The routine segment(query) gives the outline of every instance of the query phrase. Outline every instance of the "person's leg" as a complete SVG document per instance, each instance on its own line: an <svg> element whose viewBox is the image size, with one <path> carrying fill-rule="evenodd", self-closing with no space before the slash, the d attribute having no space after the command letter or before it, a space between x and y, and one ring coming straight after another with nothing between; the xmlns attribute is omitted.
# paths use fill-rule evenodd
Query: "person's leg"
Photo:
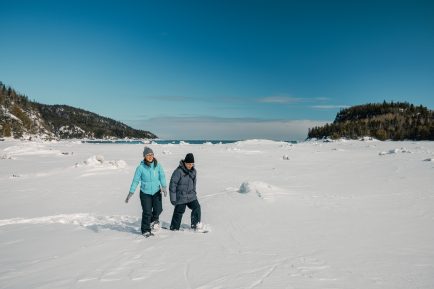
<svg viewBox="0 0 434 289"><path fill-rule="evenodd" d="M192 210L191 215L191 226L192 228L196 228L197 223L201 222L201 208L199 203L198 200L195 200L191 202L186 205Z"/></svg>
<svg viewBox="0 0 434 289"><path fill-rule="evenodd" d="M146 232L150 232L151 230L150 225L152 213L152 196L144 193L140 192L140 197L142 209L142 213L141 230L142 234Z"/></svg>
<svg viewBox="0 0 434 289"><path fill-rule="evenodd" d="M152 196L152 205L153 209L152 214L151 223L159 223L159 217L163 210L162 205L162 198L161 191Z"/></svg>
<svg viewBox="0 0 434 289"><path fill-rule="evenodd" d="M180 228L181 223L183 214L184 213L186 208L186 204L180 204L175 206L171 222L170 229L171 230L179 230Z"/></svg>

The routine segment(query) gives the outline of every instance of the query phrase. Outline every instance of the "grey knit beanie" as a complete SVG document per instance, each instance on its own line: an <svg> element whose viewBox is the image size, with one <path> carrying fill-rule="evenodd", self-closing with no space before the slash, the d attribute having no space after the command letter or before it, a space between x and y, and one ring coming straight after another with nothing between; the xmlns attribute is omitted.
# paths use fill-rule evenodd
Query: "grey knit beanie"
<svg viewBox="0 0 434 289"><path fill-rule="evenodd" d="M147 147L145 147L143 151L143 157L144 157L148 154L152 153L153 155L153 150L151 148Z"/></svg>

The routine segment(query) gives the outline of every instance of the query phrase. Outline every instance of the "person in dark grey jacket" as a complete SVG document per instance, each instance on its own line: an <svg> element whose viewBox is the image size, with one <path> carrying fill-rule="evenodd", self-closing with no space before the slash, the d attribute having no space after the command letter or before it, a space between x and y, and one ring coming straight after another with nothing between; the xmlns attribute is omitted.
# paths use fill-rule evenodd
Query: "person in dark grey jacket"
<svg viewBox="0 0 434 289"><path fill-rule="evenodd" d="M171 204L175 206L172 219L171 221L170 230L179 230L184 212L187 207L192 210L191 215L191 227L196 230L200 230L203 226L201 222L201 208L197 198L196 186L197 174L196 170L194 167L194 157L192 153L188 153L183 161L181 159L179 166L172 174L169 187L170 197Z"/></svg>

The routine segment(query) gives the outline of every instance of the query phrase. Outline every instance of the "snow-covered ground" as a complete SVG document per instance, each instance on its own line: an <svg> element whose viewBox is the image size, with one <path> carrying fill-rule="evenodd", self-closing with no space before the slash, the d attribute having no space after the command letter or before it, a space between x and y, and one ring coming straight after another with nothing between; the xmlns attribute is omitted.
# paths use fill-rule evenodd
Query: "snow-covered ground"
<svg viewBox="0 0 434 289"><path fill-rule="evenodd" d="M204 222L212 232L205 234L162 230L157 236L146 239L139 234L141 210L137 191L128 205L124 203L136 165L140 162L143 145L115 144L81 144L76 142L38 143L7 140L0 143L0 288L271 288L329 288L356 289L378 288L385 289L434 288L434 142L420 142L339 141L327 143L313 141L292 145L286 143L256 140L221 145L151 145L168 178L186 153L194 152L198 173L198 189ZM161 221L169 224L173 208L165 197ZM182 220L184 225L189 225L189 209Z"/></svg>

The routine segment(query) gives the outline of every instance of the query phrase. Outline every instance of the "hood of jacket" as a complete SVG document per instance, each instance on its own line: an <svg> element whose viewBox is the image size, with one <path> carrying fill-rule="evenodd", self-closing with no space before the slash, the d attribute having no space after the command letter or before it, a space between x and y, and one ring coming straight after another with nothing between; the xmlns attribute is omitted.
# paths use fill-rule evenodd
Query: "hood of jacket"
<svg viewBox="0 0 434 289"><path fill-rule="evenodd" d="M146 160L142 160L140 164L145 167L151 168L150 167L156 168L158 164L157 158L156 160L155 157L152 163L148 163L144 161Z"/></svg>
<svg viewBox="0 0 434 289"><path fill-rule="evenodd" d="M196 170L194 166L193 166L191 170L189 170L186 168L183 160L181 160L179 164L179 168L186 174L189 174L194 180L194 178L196 175Z"/></svg>

